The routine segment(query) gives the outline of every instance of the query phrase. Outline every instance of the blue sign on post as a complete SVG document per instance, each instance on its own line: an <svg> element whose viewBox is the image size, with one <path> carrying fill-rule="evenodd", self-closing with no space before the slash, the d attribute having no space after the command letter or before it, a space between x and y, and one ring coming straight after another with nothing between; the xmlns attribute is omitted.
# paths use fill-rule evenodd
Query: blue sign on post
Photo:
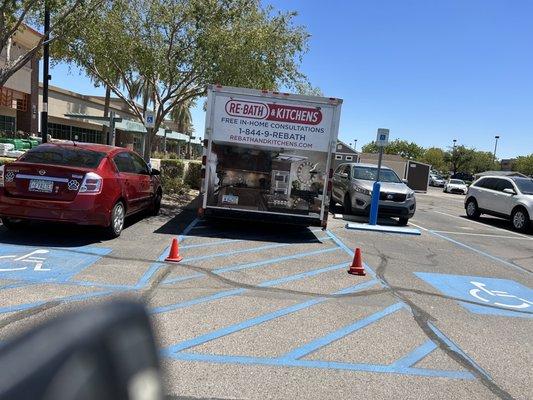
<svg viewBox="0 0 533 400"><path fill-rule="evenodd" d="M79 272L93 264L103 256L111 252L110 248L94 247L52 248L44 246L40 247L29 246L8 245L2 244L0 247L0 279L6 279L36 281L58 281L63 282L68 280Z"/></svg>
<svg viewBox="0 0 533 400"><path fill-rule="evenodd" d="M514 281L510 280L494 278L459 275L453 275L418 272L414 274L428 283L445 295L464 300L459 302L462 306L471 312L476 314L497 315L512 317L533 318L533 290Z"/></svg>

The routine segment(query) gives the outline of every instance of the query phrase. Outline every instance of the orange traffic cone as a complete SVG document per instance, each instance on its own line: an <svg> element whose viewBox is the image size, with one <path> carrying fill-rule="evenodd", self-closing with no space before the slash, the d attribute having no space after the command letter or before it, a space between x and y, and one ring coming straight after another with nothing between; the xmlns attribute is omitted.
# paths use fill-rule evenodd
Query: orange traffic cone
<svg viewBox="0 0 533 400"><path fill-rule="evenodd" d="M179 262L184 258L179 255L179 247L177 238L173 238L172 243L170 249L169 256L165 258L165 261L170 262Z"/></svg>
<svg viewBox="0 0 533 400"><path fill-rule="evenodd" d="M366 275L362 261L361 251L360 248L356 248L353 261L349 268L348 273L354 275L358 275L362 276Z"/></svg>

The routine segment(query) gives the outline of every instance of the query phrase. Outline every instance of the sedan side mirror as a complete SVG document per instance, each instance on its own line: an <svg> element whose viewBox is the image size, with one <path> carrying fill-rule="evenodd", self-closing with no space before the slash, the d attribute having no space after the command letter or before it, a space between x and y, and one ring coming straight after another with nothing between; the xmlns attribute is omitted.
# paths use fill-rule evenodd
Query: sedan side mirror
<svg viewBox="0 0 533 400"><path fill-rule="evenodd" d="M154 168L152 168L151 171L151 175L153 176L157 176L161 174L160 171Z"/></svg>
<svg viewBox="0 0 533 400"><path fill-rule="evenodd" d="M408 182L409 184L408 179L402 179L402 181L404 184L408 184Z"/></svg>
<svg viewBox="0 0 533 400"><path fill-rule="evenodd" d="M348 174L346 173L339 173L339 176L343 178L348 178Z"/></svg>
<svg viewBox="0 0 533 400"><path fill-rule="evenodd" d="M513 195L516 195L516 193L514 189L510 188L506 188L502 191L505 193Z"/></svg>

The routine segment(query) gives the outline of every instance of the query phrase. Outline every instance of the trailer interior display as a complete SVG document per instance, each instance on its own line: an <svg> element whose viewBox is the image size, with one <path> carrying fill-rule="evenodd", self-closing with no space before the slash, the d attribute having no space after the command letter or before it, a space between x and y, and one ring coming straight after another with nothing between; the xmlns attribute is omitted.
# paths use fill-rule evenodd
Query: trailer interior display
<svg viewBox="0 0 533 400"><path fill-rule="evenodd" d="M207 167L211 173L207 174L210 178L208 185L208 197L207 206L241 210L265 211L314 217L319 219L324 195L324 187L327 177L326 167L327 159L327 153L320 152L278 149L274 150L213 143Z"/></svg>

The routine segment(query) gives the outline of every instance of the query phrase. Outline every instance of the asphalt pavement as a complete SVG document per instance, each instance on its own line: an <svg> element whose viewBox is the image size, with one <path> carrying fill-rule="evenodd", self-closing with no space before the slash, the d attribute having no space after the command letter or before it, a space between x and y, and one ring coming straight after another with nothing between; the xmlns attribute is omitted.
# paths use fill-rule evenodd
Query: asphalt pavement
<svg viewBox="0 0 533 400"><path fill-rule="evenodd" d="M482 217L478 222L464 218L463 196L442 193L441 189L430 188L428 194L417 194L417 211L409 226L421 230L420 236L346 230L346 223L358 219L351 216L330 217L327 229L261 225L242 222L210 222L196 219L192 211L166 207L160 217L132 218L120 238L102 242L98 229L44 225L15 235L0 226L0 343L54 315L95 302L123 296L144 300L150 312L161 353L168 398L235 399L339 399L356 398L381 399L454 399L531 399L533 354L531 350L533 305L533 235L513 232L506 221ZM361 248L367 273L364 277L346 274L356 247ZM181 264L163 263L172 237L180 237Z"/></svg>

